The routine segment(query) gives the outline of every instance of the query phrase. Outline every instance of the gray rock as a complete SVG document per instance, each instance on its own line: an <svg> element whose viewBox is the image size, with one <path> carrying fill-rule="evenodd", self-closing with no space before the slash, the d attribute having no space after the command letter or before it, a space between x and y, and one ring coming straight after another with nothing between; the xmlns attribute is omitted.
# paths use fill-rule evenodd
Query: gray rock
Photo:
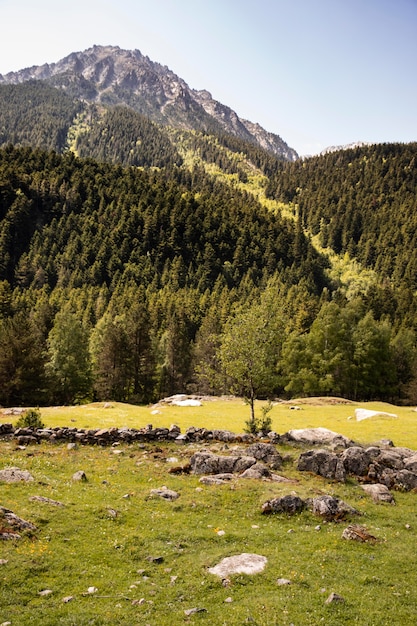
<svg viewBox="0 0 417 626"><path fill-rule="evenodd" d="M360 513L341 499L328 495L322 495L311 500L311 507L313 514L318 515L328 521L337 521L351 515L359 515Z"/></svg>
<svg viewBox="0 0 417 626"><path fill-rule="evenodd" d="M330 445L345 448L353 444L352 440L349 439L340 434L325 428L319 427L320 428L298 429L290 430L286 435L289 440L309 445Z"/></svg>
<svg viewBox="0 0 417 626"><path fill-rule="evenodd" d="M79 470L73 474L72 479L74 481L78 481L87 482L87 477L84 471L83 470Z"/></svg>
<svg viewBox="0 0 417 626"><path fill-rule="evenodd" d="M12 483L19 482L29 482L34 480L33 476L26 470L22 470L16 467L12 467L10 468L6 468L0 471L0 482Z"/></svg>
<svg viewBox="0 0 417 626"><path fill-rule="evenodd" d="M323 449L316 450L310 450L301 454L298 461L298 471L308 471L326 478L336 480L340 482L344 482L346 477L346 473L343 462L336 454Z"/></svg>
<svg viewBox="0 0 417 626"><path fill-rule="evenodd" d="M31 501L39 502L59 507L63 507L66 506L62 503L58 501L41 496L32 496L28 499Z"/></svg>
<svg viewBox="0 0 417 626"><path fill-rule="evenodd" d="M283 578L279 578L278 580L277 578L277 583L279 586L283 586L290 585L292 584L290 580Z"/></svg>
<svg viewBox="0 0 417 626"><path fill-rule="evenodd" d="M394 485L396 489L406 491L410 491L417 488L417 473L414 473L406 469L404 469L397 472L395 476L395 485Z"/></svg>
<svg viewBox="0 0 417 626"><path fill-rule="evenodd" d="M176 491L168 489L165 485L161 488L153 489L151 491L151 495L153 496L157 496L163 499L172 501L178 499L179 495Z"/></svg>
<svg viewBox="0 0 417 626"><path fill-rule="evenodd" d="M7 526L12 532L16 531L23 531L27 530L32 531L36 530L36 526L30 522L27 521L19 517L14 513L10 510L0 506L0 520L3 526ZM7 532L7 527L4 531Z"/></svg>
<svg viewBox="0 0 417 626"><path fill-rule="evenodd" d="M327 599L326 598L325 604L344 603L345 602L344 598L340 595L336 593L332 592L334 593L331 593Z"/></svg>
<svg viewBox="0 0 417 626"><path fill-rule="evenodd" d="M208 609L202 608L197 607L195 608L184 610L184 613L187 617L197 613L204 612L208 611L206 610Z"/></svg>
<svg viewBox="0 0 417 626"><path fill-rule="evenodd" d="M370 456L365 449L358 446L353 446L346 449L341 456L346 473L358 476L367 476L368 470L371 460Z"/></svg>
<svg viewBox="0 0 417 626"><path fill-rule="evenodd" d="M414 455L404 459L404 468L412 472L417 473L417 454Z"/></svg>
<svg viewBox="0 0 417 626"><path fill-rule="evenodd" d="M264 569L267 563L267 558L260 555L248 553L242 553L242 554L226 557L215 566L208 569L209 573L218 576L223 579L232 574L245 574L249 575L259 573Z"/></svg>
<svg viewBox="0 0 417 626"><path fill-rule="evenodd" d="M191 469L196 474L200 474L241 473L256 463L255 457L223 456L215 455L209 452L198 452L192 456L190 460Z"/></svg>
<svg viewBox="0 0 417 626"><path fill-rule="evenodd" d="M227 484L232 479L236 477L232 474L220 474L216 475L202 476L199 480L200 483L208 485L220 485Z"/></svg>
<svg viewBox="0 0 417 626"><path fill-rule="evenodd" d="M283 461L281 456L273 445L261 442L257 442L249 446L246 451L246 454L264 462L273 470L277 470L281 468Z"/></svg>
<svg viewBox="0 0 417 626"><path fill-rule="evenodd" d="M392 449L388 450L381 450L379 456L375 459L374 463L380 466L396 470L400 470L404 468L404 463L403 458L400 452L399 452Z"/></svg>
<svg viewBox="0 0 417 626"><path fill-rule="evenodd" d="M375 484L369 484L361 485L363 490L369 495L370 495L373 501L378 503L381 502L386 502L396 504L393 496L387 487L388 486L378 483Z"/></svg>
<svg viewBox="0 0 417 626"><path fill-rule="evenodd" d="M304 510L305 506L305 503L300 497L292 495L288 495L281 497L277 498L266 501L262 506L262 513L265 514L285 513L291 515L297 514Z"/></svg>
<svg viewBox="0 0 417 626"><path fill-rule="evenodd" d="M377 538L370 534L368 532L366 528L362 526L356 525L351 525L344 529L342 534L342 538L348 540L352 540L360 542L373 542L377 541Z"/></svg>
<svg viewBox="0 0 417 626"><path fill-rule="evenodd" d="M240 474L240 478L261 479L266 478L270 478L271 474L268 468L264 464L260 463L256 463L250 467Z"/></svg>

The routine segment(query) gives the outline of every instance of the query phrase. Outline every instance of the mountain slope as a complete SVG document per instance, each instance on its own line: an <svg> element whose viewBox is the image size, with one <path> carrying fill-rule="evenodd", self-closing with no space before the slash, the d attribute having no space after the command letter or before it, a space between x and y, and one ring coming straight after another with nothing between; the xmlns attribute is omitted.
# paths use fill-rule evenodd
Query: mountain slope
<svg viewBox="0 0 417 626"><path fill-rule="evenodd" d="M166 67L152 61L137 50L128 51L112 46L95 46L83 52L75 52L55 63L32 67L0 76L0 84L20 84L32 80L41 80L63 91L72 98L91 103L99 103L107 105L125 105L158 123L184 129L227 134L233 135L267 150L282 159L292 161L297 160L297 154L277 135L266 131L258 124L242 119L230 108L213 99L210 92L193 90L180 78Z"/></svg>

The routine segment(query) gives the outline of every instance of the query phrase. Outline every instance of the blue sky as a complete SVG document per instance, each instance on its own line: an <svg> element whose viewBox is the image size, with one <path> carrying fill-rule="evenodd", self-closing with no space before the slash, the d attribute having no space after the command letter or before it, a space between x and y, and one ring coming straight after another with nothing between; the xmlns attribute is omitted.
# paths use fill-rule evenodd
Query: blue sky
<svg viewBox="0 0 417 626"><path fill-rule="evenodd" d="M209 90L214 98L234 109L241 117L251 120L278 134L300 154L314 154L331 145L342 145L357 141L379 142L392 141L406 142L417 140L417 0L85 0L0 0L0 22L3 28L0 43L0 73L59 60L71 52L83 50L94 45L116 45L128 49L138 49L153 60L169 67L193 88Z"/></svg>

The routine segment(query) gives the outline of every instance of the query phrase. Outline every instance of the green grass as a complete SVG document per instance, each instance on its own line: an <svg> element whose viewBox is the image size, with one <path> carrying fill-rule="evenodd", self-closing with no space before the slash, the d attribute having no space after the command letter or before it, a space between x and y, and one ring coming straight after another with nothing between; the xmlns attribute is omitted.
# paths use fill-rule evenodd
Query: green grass
<svg viewBox="0 0 417 626"><path fill-rule="evenodd" d="M200 484L197 476L169 474L170 456L184 464L199 446L177 446L173 444L136 444L117 448L81 447L69 451L65 444L46 444L18 449L14 442L0 441L0 467L15 466L31 471L34 483L1 485L1 504L38 526L36 534L15 542L0 542L0 558L9 561L0 567L0 624L9 620L13 626L39 625L177 625L182 623L232 626L245 624L303 626L355 624L363 626L410 625L415 622L416 531L415 518L416 493L395 493L397 506L373 504L353 479L342 485L297 472L292 464L284 464L283 474L300 479L298 485L238 480L231 485L209 487ZM41 409L42 419L48 425L75 425L80 427L166 425L177 422L183 430L190 425L242 431L249 409L238 400L207 402L203 407L164 407L159 415L151 415L151 408L115 404L105 410L102 404L83 407ZM287 404L273 407L273 428L282 433L292 427L325 426L364 443L388 437L398 444L417 448L415 429L416 413L410 409L377 404L372 407L399 414L397 419L376 419L360 423L346 419L353 414L354 405L317 406L303 405L300 411L292 411ZM294 491L303 498L322 493L338 495L365 514L358 521L382 541L372 545L341 540L344 524L325 524L307 512L295 517L261 515L260 508L264 500ZM233 576L228 588L206 570L225 556L251 551L269 558L265 572L252 576ZM174 503L148 497L150 489L164 485L181 493ZM28 500L33 495L42 495L64 503L64 509ZM346 598L344 604L326 606L324 602L332 590ZM82 468L89 479L85 484L71 481L72 474ZM207 609L187 618L184 610L196 607ZM281 587L276 584L278 578L290 578L292 585ZM295 459L301 450L285 448ZM38 595L44 588L54 592L46 597ZM163 563L151 562L148 557L163 557ZM99 589L94 595L86 592L91 586ZM212 447L221 451L224 444L216 443ZM109 512L109 508L119 512L115 519ZM69 603L62 602L65 596L74 596ZM217 528L226 531L222 537L217 534Z"/></svg>

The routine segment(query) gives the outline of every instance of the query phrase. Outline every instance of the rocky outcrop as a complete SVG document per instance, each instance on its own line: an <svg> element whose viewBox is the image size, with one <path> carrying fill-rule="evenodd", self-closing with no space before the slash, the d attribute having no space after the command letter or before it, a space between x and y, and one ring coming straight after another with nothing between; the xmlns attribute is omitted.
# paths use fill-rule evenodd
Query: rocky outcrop
<svg viewBox="0 0 417 626"><path fill-rule="evenodd" d="M198 452L191 457L190 462L191 468L194 474L238 474L243 472L256 464L256 460L254 457L246 456L222 456L213 454L209 452Z"/></svg>
<svg viewBox="0 0 417 626"><path fill-rule="evenodd" d="M299 471L310 472L321 476L328 479L344 482L346 477L346 473L342 459L336 454L324 449L317 450L310 450L300 455L297 467Z"/></svg>

